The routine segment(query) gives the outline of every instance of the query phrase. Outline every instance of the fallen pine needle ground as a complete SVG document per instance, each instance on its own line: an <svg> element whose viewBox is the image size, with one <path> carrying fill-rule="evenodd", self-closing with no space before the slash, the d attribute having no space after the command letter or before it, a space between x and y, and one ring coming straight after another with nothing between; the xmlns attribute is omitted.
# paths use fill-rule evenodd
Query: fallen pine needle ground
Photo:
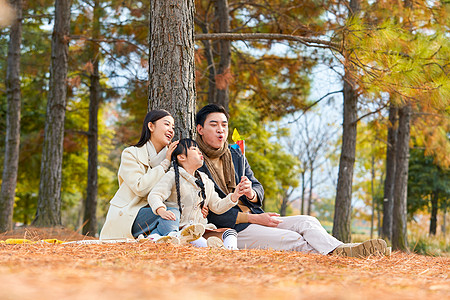
<svg viewBox="0 0 450 300"><path fill-rule="evenodd" d="M450 257L433 257L393 252L391 257L371 257L363 259L266 250L247 250L231 251L194 247L189 245L181 246L144 242L142 243L88 245L71 244L67 245L38 244L0 245L0 299L188 299L250 299L299 299L303 298L328 299L450 299L450 284L449 277ZM43 233L46 237L30 233L20 237L29 239L54 238L69 240L80 239L79 235L74 234L68 239L67 232L60 231L55 234ZM15 234L0 235L0 240L19 237Z"/></svg>

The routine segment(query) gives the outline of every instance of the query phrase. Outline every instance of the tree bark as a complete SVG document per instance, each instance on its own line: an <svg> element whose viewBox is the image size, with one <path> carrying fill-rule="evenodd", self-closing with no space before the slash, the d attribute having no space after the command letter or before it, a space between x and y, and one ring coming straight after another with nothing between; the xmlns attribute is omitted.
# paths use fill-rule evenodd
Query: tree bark
<svg viewBox="0 0 450 300"><path fill-rule="evenodd" d="M20 136L20 122L21 100L20 77L20 54L22 34L22 0L13 1L16 14L16 17L11 26L8 48L8 55L6 81L7 106L6 121L5 150L1 189L0 196L0 233L12 229L12 221L15 196L15 191L17 183L19 154Z"/></svg>
<svg viewBox="0 0 450 300"><path fill-rule="evenodd" d="M302 185L301 202L301 215L304 215L304 211L305 195L305 171L302 171L301 175L302 179Z"/></svg>
<svg viewBox="0 0 450 300"><path fill-rule="evenodd" d="M222 105L229 112L229 95L228 84L224 84L230 79L226 77L231 76L230 72L231 58L231 41L229 40L222 39L219 41L220 53L220 59L216 77L215 81L216 83L216 104ZM217 31L221 33L228 33L230 29L229 11L228 2L227 0L215 0L215 14L218 21ZM219 86L217 86L217 82L221 82Z"/></svg>
<svg viewBox="0 0 450 300"><path fill-rule="evenodd" d="M352 188L352 180L354 167L356 146L357 126L357 103L358 97L355 88L356 85L352 76L353 71L348 58L349 54L345 52L345 63L349 65L345 65L344 84L343 125L342 144L339 166L338 181L335 204L335 211L333 225L333 236L344 242L351 242L351 210ZM349 18L360 10L359 0L350 0Z"/></svg>
<svg viewBox="0 0 450 300"><path fill-rule="evenodd" d="M395 166L396 161L395 158L396 154L397 126L397 119L398 109L395 105L391 103L389 109L389 120L387 140L386 159L386 176L384 184L383 211L382 238L390 240L392 239L392 230L393 208L394 189L395 177Z"/></svg>
<svg viewBox="0 0 450 300"><path fill-rule="evenodd" d="M312 200L313 194L313 174L314 168L312 163L311 162L310 169L310 183L309 192L308 205L307 214L310 215L311 215Z"/></svg>
<svg viewBox="0 0 450 300"><path fill-rule="evenodd" d="M374 226L375 210L375 193L374 189L375 171L375 166L374 168L375 162L375 158L373 153L372 152L371 163L371 191L372 203L371 220L370 235L370 239L374 238L373 237Z"/></svg>
<svg viewBox="0 0 450 300"><path fill-rule="evenodd" d="M64 121L65 117L67 84L68 56L70 21L70 0L55 0L55 23L52 36L51 65L50 70L50 81L47 106L43 149L41 161L40 181L37 210L33 225L41 227L59 225L61 224L61 186L64 132Z"/></svg>
<svg viewBox="0 0 450 300"><path fill-rule="evenodd" d="M86 198L84 208L83 228L82 233L86 235L95 236L97 232L97 220L96 216L98 184L98 112L101 99L101 93L99 69L99 55L100 55L98 42L91 42L91 53L93 60L93 71L90 77L90 91L89 114L88 148L88 168L86 194ZM93 39L97 39L100 35L100 11L99 0L95 0L93 11L93 29L92 33Z"/></svg>
<svg viewBox="0 0 450 300"><path fill-rule="evenodd" d="M195 9L194 0L172 2L174 1L155 0L150 2L149 49L149 90L148 109L166 109L171 112L175 120L176 129L175 136L178 138L195 137L195 122L194 118L196 106L194 56L194 13Z"/></svg>
<svg viewBox="0 0 450 300"><path fill-rule="evenodd" d="M411 110L411 106L408 104L399 109L399 121L398 134L396 148L396 170L394 196L393 218L392 239L392 246L394 250L401 250L408 251L407 232L407 189L408 173L409 151L410 126Z"/></svg>
<svg viewBox="0 0 450 300"><path fill-rule="evenodd" d="M431 211L430 222L429 235L431 236L436 236L437 222L438 204L439 192L435 191L432 193L431 204Z"/></svg>

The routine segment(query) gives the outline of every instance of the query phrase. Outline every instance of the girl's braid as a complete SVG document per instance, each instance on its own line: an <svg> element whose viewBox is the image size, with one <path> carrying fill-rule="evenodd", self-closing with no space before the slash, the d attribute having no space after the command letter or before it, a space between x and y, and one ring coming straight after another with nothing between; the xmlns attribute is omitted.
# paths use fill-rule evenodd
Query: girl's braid
<svg viewBox="0 0 450 300"><path fill-rule="evenodd" d="M175 175L176 190L177 196L177 203L179 207L180 213L180 214L182 213L181 200L180 191L180 187L179 176L180 178L179 171L179 166L176 157L173 160L173 164Z"/></svg>

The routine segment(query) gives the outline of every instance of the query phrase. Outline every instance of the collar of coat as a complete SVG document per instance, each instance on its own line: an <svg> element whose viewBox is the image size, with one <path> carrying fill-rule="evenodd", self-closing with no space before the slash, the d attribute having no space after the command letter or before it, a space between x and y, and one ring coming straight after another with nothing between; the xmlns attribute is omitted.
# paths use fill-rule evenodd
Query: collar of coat
<svg viewBox="0 0 450 300"><path fill-rule="evenodd" d="M156 153L156 151L153 145L150 140L143 146L141 147L136 147L137 157L140 162L148 167L149 167L153 168L157 166L165 159L167 151L167 147L165 147L158 153Z"/></svg>
<svg viewBox="0 0 450 300"><path fill-rule="evenodd" d="M182 177L188 182L193 185L196 189L201 190L195 182L197 179L196 177L188 173L185 169L180 166L179 167L179 171L180 177ZM204 184L206 179L207 181L207 178L206 174L202 173L203 172L198 171L202 179L202 180ZM172 166L171 171L175 171L174 170Z"/></svg>

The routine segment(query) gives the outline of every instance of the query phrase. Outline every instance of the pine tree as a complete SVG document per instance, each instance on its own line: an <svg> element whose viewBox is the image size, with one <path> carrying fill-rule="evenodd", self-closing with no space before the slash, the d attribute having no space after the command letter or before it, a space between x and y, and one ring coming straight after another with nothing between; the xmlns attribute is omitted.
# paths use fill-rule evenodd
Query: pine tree
<svg viewBox="0 0 450 300"><path fill-rule="evenodd" d="M46 116L44 144L41 161L40 183L39 188L38 205L33 225L43 227L57 225L61 225L61 191L64 126L66 102L69 39L70 21L70 0L55 0L55 22L52 37L52 48L51 52L52 58L50 72L50 82Z"/></svg>
<svg viewBox="0 0 450 300"><path fill-rule="evenodd" d="M22 0L14 0L14 6L16 15L10 30L10 38L8 48L8 56L6 82L8 107L7 106L4 165L3 170L0 197L0 232L12 229L12 221L16 190L18 172L19 156L20 132L21 91L20 82L20 55L22 35Z"/></svg>

